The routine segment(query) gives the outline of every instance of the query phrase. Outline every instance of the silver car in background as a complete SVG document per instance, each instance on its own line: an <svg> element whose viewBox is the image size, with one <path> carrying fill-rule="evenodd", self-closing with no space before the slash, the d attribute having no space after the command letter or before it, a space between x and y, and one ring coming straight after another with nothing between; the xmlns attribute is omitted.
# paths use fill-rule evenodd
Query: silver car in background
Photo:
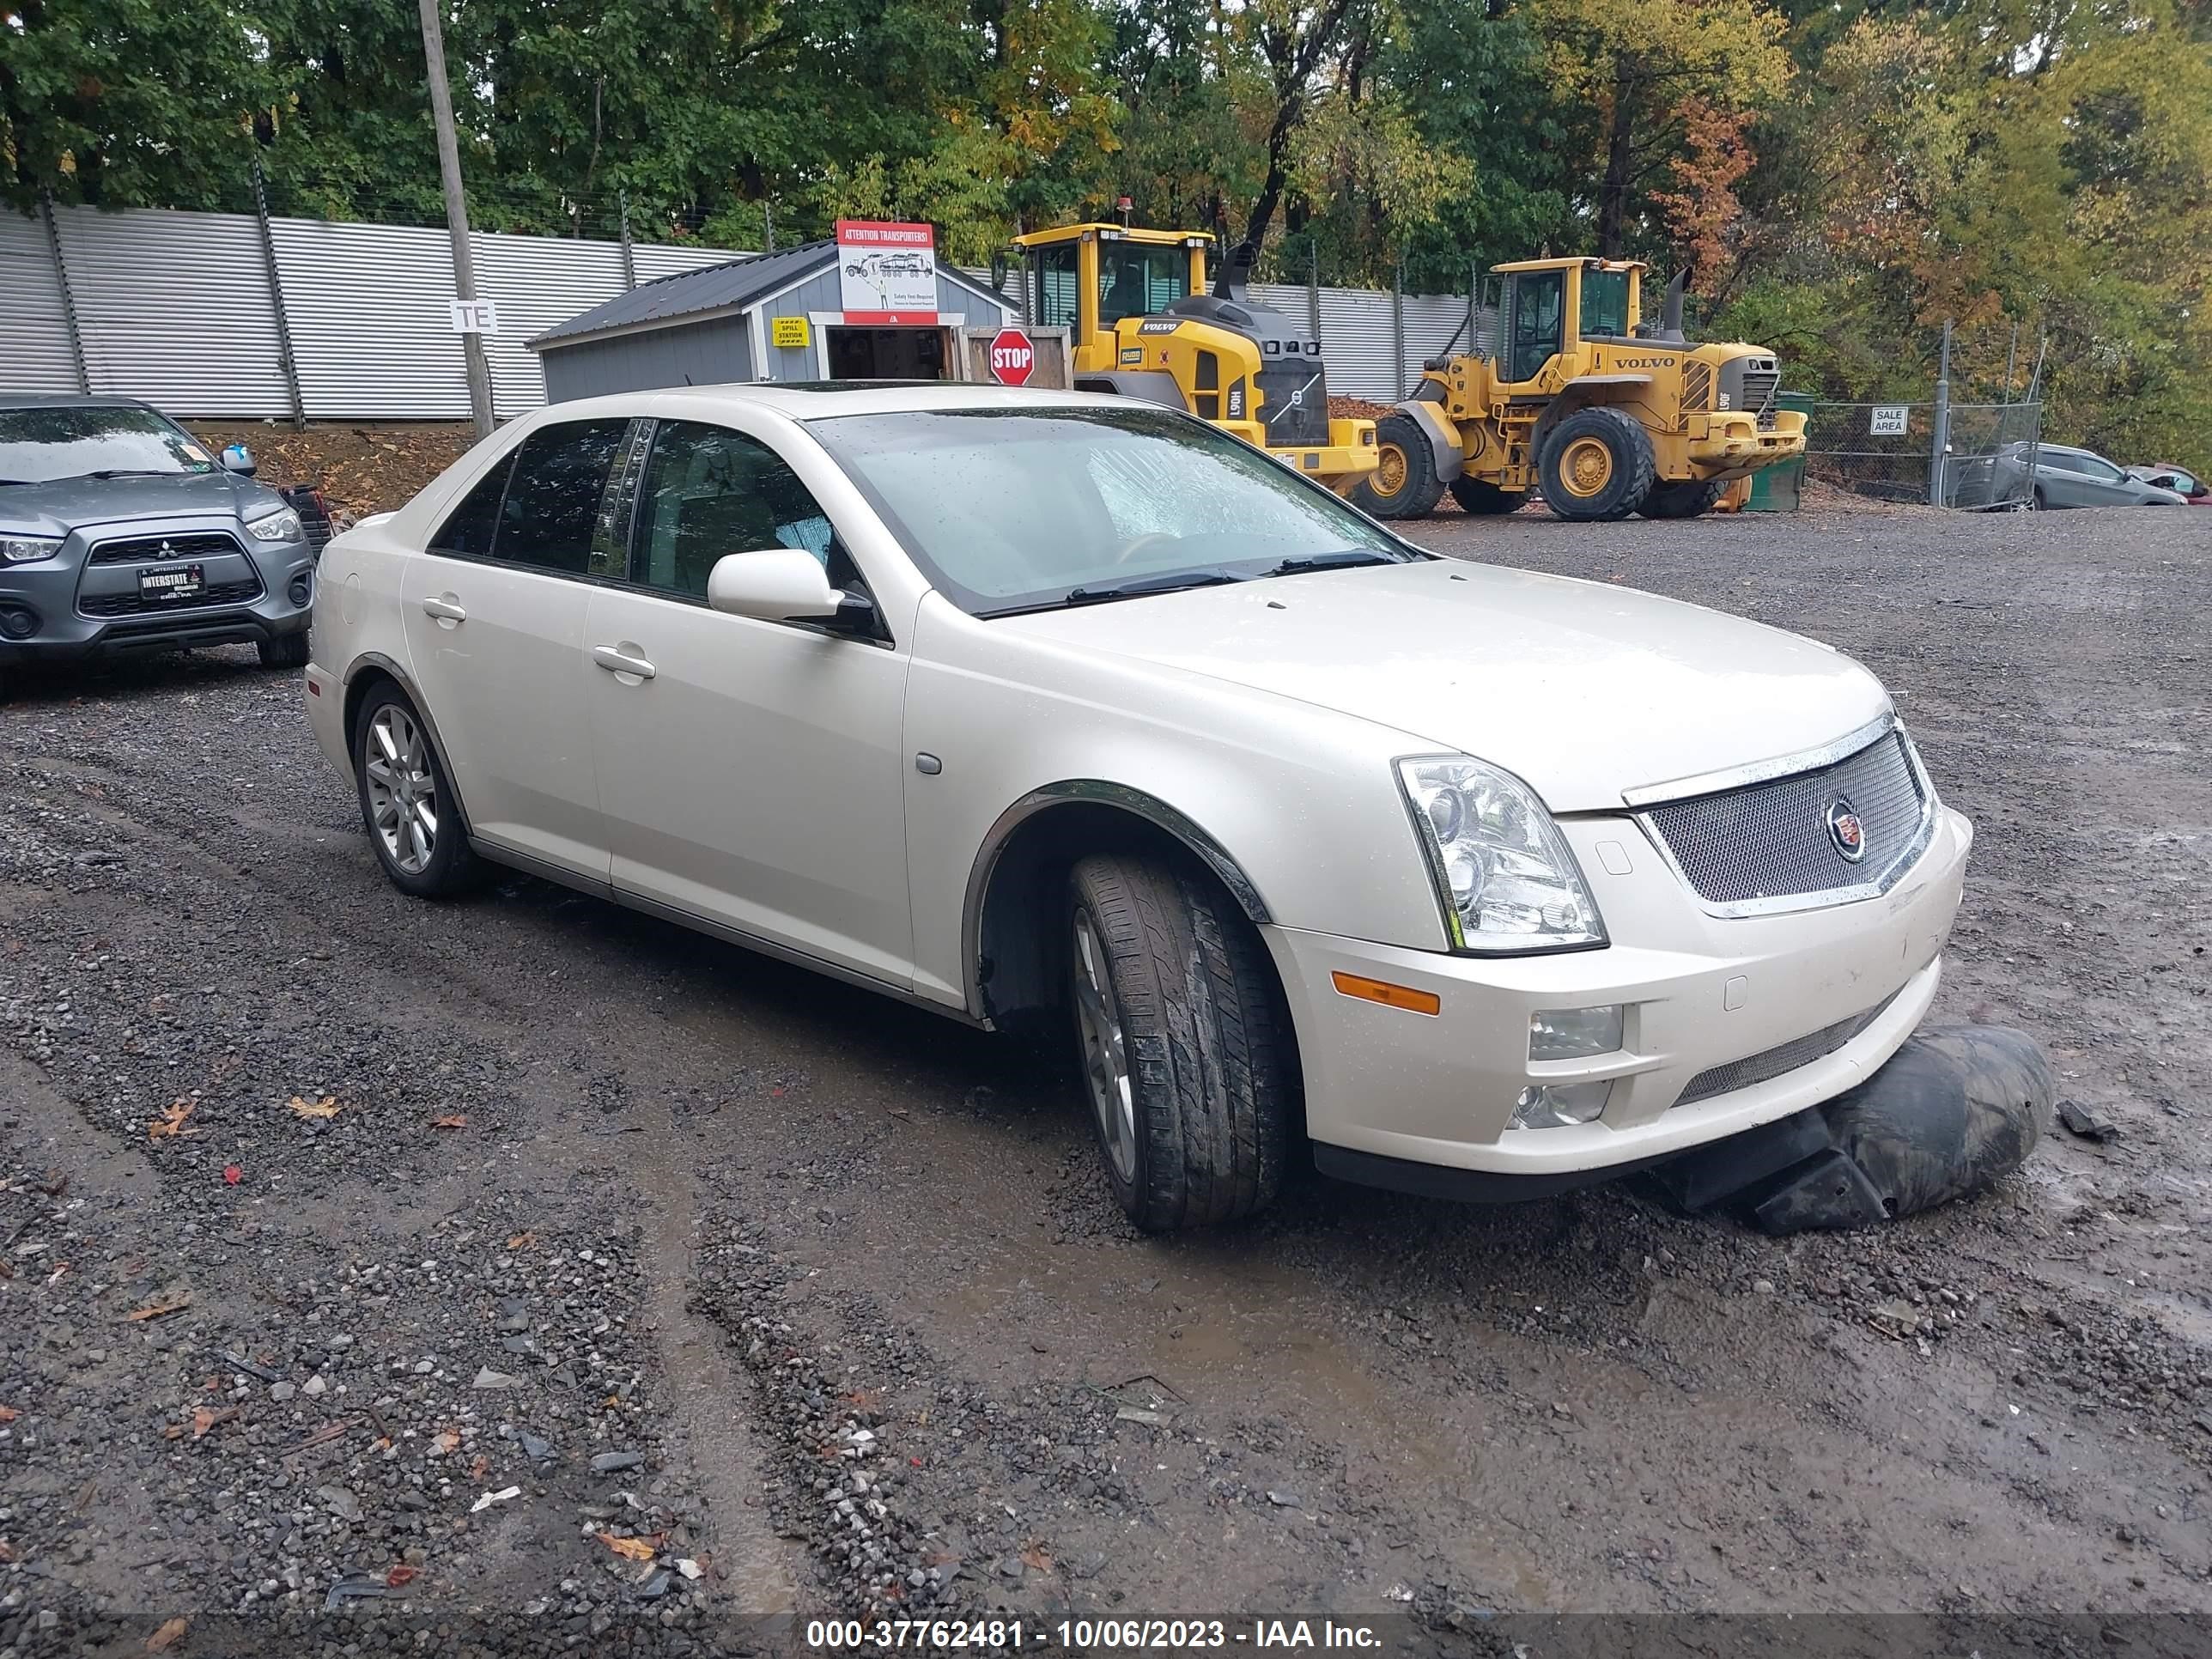
<svg viewBox="0 0 2212 1659"><path fill-rule="evenodd" d="M2028 499L2036 509L2086 507L2185 504L2185 497L2176 490L2158 487L2134 476L2104 457L2085 448L2047 444L2016 444L2000 450L1993 459L2001 483L2017 482L2022 471L2030 473L2031 490L2008 492Z"/></svg>

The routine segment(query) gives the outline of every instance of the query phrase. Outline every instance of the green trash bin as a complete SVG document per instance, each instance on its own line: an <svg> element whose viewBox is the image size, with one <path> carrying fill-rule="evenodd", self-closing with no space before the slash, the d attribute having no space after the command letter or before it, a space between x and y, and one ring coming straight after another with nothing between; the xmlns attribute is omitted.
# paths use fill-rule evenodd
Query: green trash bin
<svg viewBox="0 0 2212 1659"><path fill-rule="evenodd" d="M1752 490L1744 510L1754 512L1790 512L1799 510L1806 461L1802 454L1792 460L1765 468L1752 476ZM1776 398L1778 409L1811 415L1815 401L1811 395L1782 391Z"/></svg>

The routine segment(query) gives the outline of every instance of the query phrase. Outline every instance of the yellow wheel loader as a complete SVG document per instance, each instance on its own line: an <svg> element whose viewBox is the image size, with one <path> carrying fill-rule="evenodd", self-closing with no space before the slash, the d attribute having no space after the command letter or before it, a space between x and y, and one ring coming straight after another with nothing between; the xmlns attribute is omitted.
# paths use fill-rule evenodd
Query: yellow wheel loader
<svg viewBox="0 0 2212 1659"><path fill-rule="evenodd" d="M1746 343L1691 343L1681 331L1685 270L1673 283L1656 326L1642 321L1642 263L1577 258L1524 261L1495 266L1494 339L1476 341L1474 352L1430 361L1415 393L1377 424L1378 466L1346 494L1354 503L1380 519L1424 517L1448 488L1468 514L1509 514L1538 489L1553 514L1571 520L1693 517L1710 509L1734 481L1804 452L1804 416L1776 409L1779 368L1771 351Z"/></svg>
<svg viewBox="0 0 2212 1659"><path fill-rule="evenodd" d="M1205 234L1087 222L1016 237L1024 261L1024 307L1029 323L1071 331L1071 383L1075 389L1118 393L1186 410L1269 452L1279 459L1342 494L1374 471L1377 453L1373 421L1331 419L1321 348L1281 313L1251 298L1246 289L1252 251L1240 246L1224 261L1215 289L1206 293L1206 252L1213 239Z"/></svg>

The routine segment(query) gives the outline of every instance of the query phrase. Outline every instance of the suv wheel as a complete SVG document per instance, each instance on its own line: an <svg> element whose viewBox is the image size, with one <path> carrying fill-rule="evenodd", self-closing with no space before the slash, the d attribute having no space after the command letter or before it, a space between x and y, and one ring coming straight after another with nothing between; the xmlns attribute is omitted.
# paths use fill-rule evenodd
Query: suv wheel
<svg viewBox="0 0 2212 1659"><path fill-rule="evenodd" d="M1138 1227L1155 1231L1217 1223L1254 1213L1272 1200L1282 1178L1289 1136L1292 1069L1287 1030L1262 943L1224 892L1196 871L1138 856L1098 856L1079 861L1070 874L1069 945L1071 989L1085 1078L1109 1180L1117 1200Z"/></svg>
<svg viewBox="0 0 2212 1659"><path fill-rule="evenodd" d="M310 659L311 651L309 633L303 631L259 640L257 646L260 663L265 669L289 669L304 667Z"/></svg>
<svg viewBox="0 0 2212 1659"><path fill-rule="evenodd" d="M355 737L356 772L363 817L379 861L393 884L416 897L445 896L465 890L477 874L478 864L439 757L420 716L398 687L387 682L370 692L359 712Z"/></svg>

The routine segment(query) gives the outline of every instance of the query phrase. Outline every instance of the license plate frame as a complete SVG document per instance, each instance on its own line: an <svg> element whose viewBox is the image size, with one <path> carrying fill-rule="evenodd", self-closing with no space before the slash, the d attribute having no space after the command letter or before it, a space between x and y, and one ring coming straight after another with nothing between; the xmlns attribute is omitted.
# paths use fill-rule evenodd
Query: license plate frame
<svg viewBox="0 0 2212 1659"><path fill-rule="evenodd" d="M205 590L204 567L199 563L141 568L138 572L138 593L142 599L167 603L202 596Z"/></svg>

